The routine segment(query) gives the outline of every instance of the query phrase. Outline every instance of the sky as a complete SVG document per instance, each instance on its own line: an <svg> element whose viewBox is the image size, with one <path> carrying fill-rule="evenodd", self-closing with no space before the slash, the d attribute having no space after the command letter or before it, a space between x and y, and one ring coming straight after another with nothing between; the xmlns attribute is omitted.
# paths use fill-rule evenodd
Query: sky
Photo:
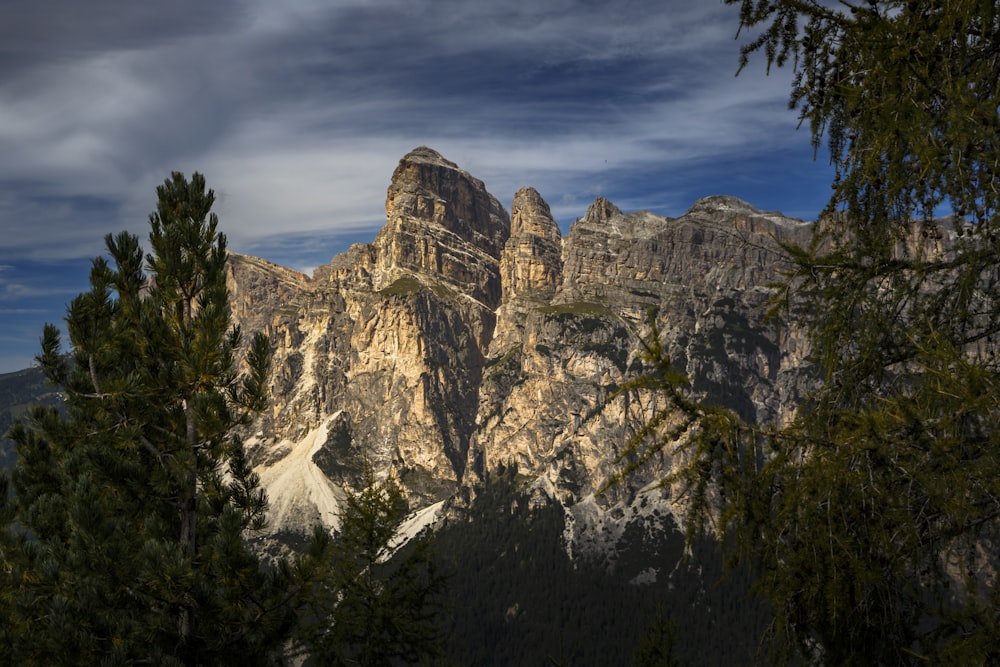
<svg viewBox="0 0 1000 667"><path fill-rule="evenodd" d="M103 236L126 229L146 240L157 187L173 171L202 172L217 195L215 210L232 249L309 273L355 242L370 242L385 221L385 192L398 159L417 146L428 145L476 177L508 208L517 189L531 185L547 200L564 233L598 195L625 211L646 210L678 217L701 197L724 193L804 220L814 219L829 197L832 174L826 159L815 158L808 131L787 104L792 73L753 61L738 77L738 10L718 0L292 0L173 0L164 3L115 0L2 0L0 21L0 374L31 366L44 322L62 323L67 302L87 287L90 260L104 251Z"/></svg>

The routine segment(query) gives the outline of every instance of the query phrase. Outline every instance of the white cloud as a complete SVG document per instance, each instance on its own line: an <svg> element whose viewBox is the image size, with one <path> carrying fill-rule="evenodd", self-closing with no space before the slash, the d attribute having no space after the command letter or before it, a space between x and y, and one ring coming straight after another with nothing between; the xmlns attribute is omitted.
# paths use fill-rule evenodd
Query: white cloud
<svg viewBox="0 0 1000 667"><path fill-rule="evenodd" d="M204 172L219 195L218 210L235 249L275 235L359 229L381 224L386 184L399 157L415 146L426 143L483 180L505 206L518 186L533 185L563 212L610 187L626 173L668 174L689 162L722 159L727 153L768 150L783 142L808 141L792 133L796 118L784 108L788 77L732 76L737 66L736 12L717 4L626 2L619 6L586 3L340 2L301 1L293 4L246 3L244 15L215 29L189 28L172 13L173 38L152 40L147 48L136 35L116 35L107 51L89 50L76 59L0 75L0 231L0 251L52 256L99 253L101 236L124 227L143 235L155 188L173 169ZM140 32L150 25L135 14L126 23Z"/></svg>
<svg viewBox="0 0 1000 667"><path fill-rule="evenodd" d="M562 225L581 215L596 195L608 196L623 209L646 208L676 215L703 194L724 193L741 182L749 199L794 175L779 161L768 164L771 175L731 176L730 165L809 146L806 131L795 133L796 115L786 110L788 72L765 77L758 63L734 79L738 61L737 11L722 4L673 0L469 2L465 0L232 0L123 3L113 0L5 0L0 43L0 267L56 258L74 266L64 282L86 284L86 271L76 259L103 253L103 235L126 228L145 240L156 187L174 170L203 172L218 195L216 208L232 248L309 269L352 240L369 241L384 221L385 188L400 157L418 145L429 145L480 179L505 207L522 185L538 188ZM59 313L75 290L58 290L48 264L29 277L0 268L0 292L6 329L22 320L34 341L42 324L21 306Z"/></svg>

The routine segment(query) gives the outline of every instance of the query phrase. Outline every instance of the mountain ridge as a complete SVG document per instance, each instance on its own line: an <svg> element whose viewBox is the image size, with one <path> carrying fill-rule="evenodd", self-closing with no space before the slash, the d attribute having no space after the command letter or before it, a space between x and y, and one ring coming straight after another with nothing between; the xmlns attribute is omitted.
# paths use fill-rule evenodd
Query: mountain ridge
<svg viewBox="0 0 1000 667"><path fill-rule="evenodd" d="M269 405L242 436L269 500L268 527L254 546L273 554L301 548L315 523L335 529L346 488L358 488L366 466L400 482L414 511L403 532L406 537L433 523L440 542L439 565L456 573L451 603L464 612L447 619L455 661L489 664L537 663L564 651L548 640L554 635L574 638L566 655L585 665L627 662L642 624L664 604L682 636L679 652L706 665L750 662L770 612L748 592L748 573L721 581L721 554L710 540L692 546L691 561L681 559L687 503L677 488L657 483L683 461L667 449L622 483L598 495L597 490L617 469L615 459L640 423L660 407L660 398L632 392L608 403L613 390L645 370L637 354L651 308L675 366L689 376L695 397L735 410L750 422L779 422L791 416L810 380L802 332L763 322L763 309L785 257L777 241L806 242L812 225L724 196L705 197L673 219L645 211L627 213L600 197L563 234L542 194L527 186L516 192L508 212L480 181L431 149L421 147L401 159L387 189L385 225L370 243L357 243L308 275L247 254L230 253L227 274L233 318L246 331L267 333L274 349ZM17 388L41 381L37 372L7 379ZM723 624L731 641L706 653ZM13 451L0 449L0 464L12 465Z"/></svg>
<svg viewBox="0 0 1000 667"><path fill-rule="evenodd" d="M400 481L415 508L452 497L502 467L513 465L534 484L540 501L581 508L575 530L581 534L604 520L583 507L623 508L650 494L683 523L684 506L669 490L643 491L677 463L664 454L633 481L595 500L594 491L613 473L615 456L641 419L656 407L657 397L626 396L595 412L613 389L641 370L636 356L648 309L656 309L669 350L699 396L731 408L753 421L785 420L801 393L804 346L800 335L761 323L761 310L783 255L777 241L806 242L811 224L761 210L730 196L700 198L685 214L672 219L645 211L626 213L599 197L563 236L540 192L524 187L514 195L510 214L478 179L426 146L402 157L387 189L387 222L370 244L356 244L307 276L261 260L233 255L230 274L234 316L248 329L270 334L275 354L271 406L248 437L248 448L267 486L268 470L310 443L308 461L334 489L356 483L365 464ZM300 508L297 520L285 514L282 530L317 519L334 526L333 508L307 510L309 490L268 487L274 506Z"/></svg>
<svg viewBox="0 0 1000 667"><path fill-rule="evenodd" d="M527 186L514 194L510 214L477 178L425 146L402 157L386 190L387 223L370 243L357 244L308 275L259 258L231 252L227 271L233 317L246 330L268 333L274 352L270 406L246 435L248 450L271 497L273 532L305 532L314 521L333 527L344 486L355 486L365 465L399 479L415 509L463 495L492 473L514 465L533 490L535 502L562 505L571 524L566 535L584 545L609 525L609 515L634 516L636 502L653 502L683 525L685 505L674 489L649 489L678 463L665 452L632 479L597 498L594 491L615 472L614 459L642 419L657 408L657 397L628 395L604 406L610 391L642 371L636 354L646 330L646 312L654 308L669 353L699 398L728 407L752 422L786 421L808 386L807 348L800 332L763 323L762 310L784 257L778 241L806 243L812 225L727 196L704 197L675 219L644 211L626 213L599 196L563 235L541 193Z"/></svg>

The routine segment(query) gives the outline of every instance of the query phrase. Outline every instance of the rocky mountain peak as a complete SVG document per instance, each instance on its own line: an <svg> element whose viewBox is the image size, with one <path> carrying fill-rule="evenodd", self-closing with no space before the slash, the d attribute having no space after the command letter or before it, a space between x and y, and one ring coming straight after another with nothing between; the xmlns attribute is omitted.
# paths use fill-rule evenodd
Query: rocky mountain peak
<svg viewBox="0 0 1000 667"><path fill-rule="evenodd" d="M431 149L419 146L402 158L394 172L387 192L386 207L387 223L376 239L376 289L384 288L402 277L414 274L432 284L443 284L473 298L492 310L499 305L501 297L499 262L501 253L510 233L510 218L503 206L487 191L482 181L472 176Z"/></svg>
<svg viewBox="0 0 1000 667"><path fill-rule="evenodd" d="M287 530L316 519L331 521L344 484L353 485L364 465L398 477L415 506L439 501L511 464L537 484L538 492L571 508L579 535L604 503L631 502L648 483L670 471L673 460L660 456L645 476L597 501L592 494L614 470L613 460L641 419L656 408L657 397L623 396L591 419L612 388L624 384L642 367L635 359L649 309L658 311L665 344L697 394L761 422L784 418L799 394L796 383L804 352L794 332L772 330L760 322L761 308L783 258L777 240L794 240L809 227L726 196L701 199L686 215L671 219L648 212L624 213L607 199L598 197L564 237L543 197L530 187L514 194L510 216L482 182L429 148L419 146L399 160L386 193L387 222L372 244L359 244L315 272L312 279L249 258L232 261L233 313L251 329L266 331L275 345L272 405L247 441L272 501L275 525ZM654 501L683 514L665 490Z"/></svg>
<svg viewBox="0 0 1000 667"><path fill-rule="evenodd" d="M562 252L561 233L548 205L538 192L532 188L523 188L515 194L512 204L511 235L505 247L501 260L504 303L523 297L544 300L551 299L562 280Z"/></svg>
<svg viewBox="0 0 1000 667"><path fill-rule="evenodd" d="M561 233L551 213L549 205L535 189L530 187L526 187L519 190L514 196L511 208L511 236L526 234L555 241L560 241Z"/></svg>
<svg viewBox="0 0 1000 667"><path fill-rule="evenodd" d="M756 213L761 212L755 207L749 203L736 197L727 195L711 195L697 200L690 208L688 213L703 211L710 212L715 212L738 211Z"/></svg>
<svg viewBox="0 0 1000 667"><path fill-rule="evenodd" d="M401 162L414 163L421 163L439 166L455 170L460 170L457 164L448 160L435 150L426 146L418 146L401 158Z"/></svg>
<svg viewBox="0 0 1000 667"><path fill-rule="evenodd" d="M768 227L780 228L789 233L795 234L797 230L806 230L809 224L774 211L762 211L751 204L736 197L724 195L714 195L700 199L694 203L684 216L687 217L719 221L726 220L733 222L738 226L760 231Z"/></svg>
<svg viewBox="0 0 1000 667"><path fill-rule="evenodd" d="M388 189L386 204L387 220L391 222L398 218L410 218L439 225L497 258L509 234L510 220L502 205L486 190L484 183L428 147L418 147L403 157L394 172Z"/></svg>
<svg viewBox="0 0 1000 667"><path fill-rule="evenodd" d="M581 221L585 223L594 224L606 223L616 217L622 216L621 210L608 200L602 197L597 197L590 206Z"/></svg>

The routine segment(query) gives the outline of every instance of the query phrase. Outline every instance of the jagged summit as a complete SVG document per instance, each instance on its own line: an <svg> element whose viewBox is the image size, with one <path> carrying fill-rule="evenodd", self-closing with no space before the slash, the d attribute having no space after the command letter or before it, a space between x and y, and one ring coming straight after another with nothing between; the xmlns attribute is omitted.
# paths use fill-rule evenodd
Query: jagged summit
<svg viewBox="0 0 1000 667"><path fill-rule="evenodd" d="M596 224L610 221L611 219L622 216L622 211L610 201L602 197L597 197L594 201L588 208L582 219L585 223Z"/></svg>
<svg viewBox="0 0 1000 667"><path fill-rule="evenodd" d="M747 201L728 195L711 195L699 199L689 208L688 213L696 211L746 211L756 213L762 212Z"/></svg>
<svg viewBox="0 0 1000 667"><path fill-rule="evenodd" d="M557 241L561 236L560 230L551 213L549 205L535 189L531 187L520 188L514 196L511 207L512 217L511 236L522 234L529 234L546 238Z"/></svg>
<svg viewBox="0 0 1000 667"><path fill-rule="evenodd" d="M511 207L512 212L511 235L506 244L501 261L501 271L503 283L503 302L508 303L523 297L539 300L546 300L552 297L562 281L562 244L561 233L548 205L535 188L523 188L515 194Z"/></svg>
<svg viewBox="0 0 1000 667"><path fill-rule="evenodd" d="M458 165L448 160L437 151L427 146L418 146L409 152L401 158L401 162L418 162L437 165L452 169L459 170Z"/></svg>
<svg viewBox="0 0 1000 667"><path fill-rule="evenodd" d="M510 233L510 219L506 210L486 189L483 183L431 149L419 146L402 158L395 170L387 190L386 207L387 222L376 238L377 268L381 276L376 278L376 287L380 288L410 274L433 283L442 282L493 310L500 302L499 259Z"/></svg>
<svg viewBox="0 0 1000 667"><path fill-rule="evenodd" d="M387 192L386 209L388 223L399 217L409 217L443 226L469 242L489 244L483 249L497 257L509 233L509 217L505 209L486 189L484 183L428 147L418 147L402 158L394 172Z"/></svg>
<svg viewBox="0 0 1000 667"><path fill-rule="evenodd" d="M779 335L761 325L759 310L777 273L780 240L804 228L731 197L706 197L680 218L668 218L644 211L625 213L605 198L598 198L564 236L540 192L524 187L514 195L509 214L481 181L428 147L418 147L399 160L386 192L386 224L371 244L358 244L307 279L262 262L233 260L233 314L250 329L268 332L275 348L272 405L247 443L286 529L311 511L326 521L334 487L353 483L364 464L398 478L416 507L446 498L503 467L515 463L520 474L537 480L538 492L569 507L588 498L606 480L627 437L655 405L630 398L609 407L598 418L582 419L604 401L607 387L620 386L634 375L647 310L657 309L672 356L700 393L759 421L781 418L795 397L794 374L803 352L786 330ZM646 477L603 497L600 503L631 502L638 490L673 465L667 457L654 462ZM581 514L575 531L584 531L589 520ZM655 501L669 504L666 492Z"/></svg>
<svg viewBox="0 0 1000 667"><path fill-rule="evenodd" d="M745 218L765 219L784 226L794 226L806 224L801 220L789 217L777 211L763 211L743 200L736 197L725 195L714 195L698 199L684 215L689 216L701 216L705 215L718 216L741 216Z"/></svg>

